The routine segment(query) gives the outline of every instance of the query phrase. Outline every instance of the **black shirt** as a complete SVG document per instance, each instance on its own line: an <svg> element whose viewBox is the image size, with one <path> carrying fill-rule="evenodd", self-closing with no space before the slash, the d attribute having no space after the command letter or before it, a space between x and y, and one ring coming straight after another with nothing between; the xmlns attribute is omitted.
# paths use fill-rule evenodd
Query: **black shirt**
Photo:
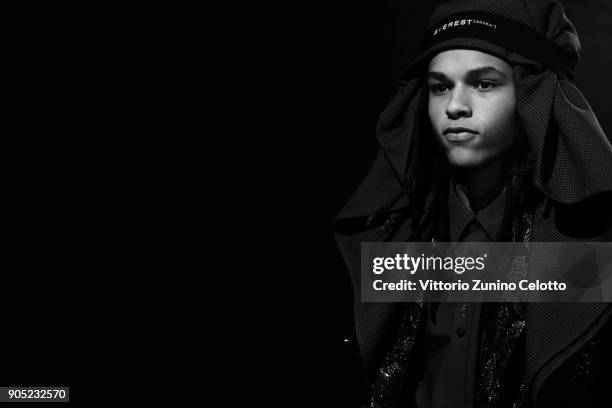
<svg viewBox="0 0 612 408"><path fill-rule="evenodd" d="M425 330L426 346L426 354L423 380L417 389L416 402L418 408L473 407L477 372L480 332L481 303L430 303L426 305L427 319ZM506 201L507 188L485 208L475 213L469 207L467 198L463 192L451 183L448 200L450 237L452 242L486 242L493 241L500 230Z"/></svg>

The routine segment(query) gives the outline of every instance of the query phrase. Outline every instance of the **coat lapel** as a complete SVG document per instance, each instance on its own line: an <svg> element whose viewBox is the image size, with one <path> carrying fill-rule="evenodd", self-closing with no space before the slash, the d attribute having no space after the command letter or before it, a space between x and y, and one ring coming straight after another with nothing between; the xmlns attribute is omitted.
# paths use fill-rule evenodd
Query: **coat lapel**
<svg viewBox="0 0 612 408"><path fill-rule="evenodd" d="M353 300L355 332L362 360L365 381L369 384L384 355L392 339L391 335L396 328L402 307L402 303L365 302L361 302L361 242L378 242L388 240L389 236L379 236L376 228L365 230L346 226L348 222L354 225L363 225L365 221L362 217L353 220L343 220L345 227L340 229L336 229L335 238L347 266L353 288ZM410 233L408 220L404 220L393 237L394 241L405 241Z"/></svg>
<svg viewBox="0 0 612 408"><path fill-rule="evenodd" d="M591 338L598 328L602 326L610 317L612 310L610 303L530 303L527 308L526 315L526 378L532 386L532 397L536 397L540 386L548 375ZM592 213L581 208L578 213L564 209L554 208L550 216L544 218L542 206L534 213L533 241L537 242L600 241L607 239L608 230L602 230L603 234L596 236L589 236L588 232L596 229L590 226L581 232L578 228L563 228L570 220L581 219L585 220L585 215Z"/></svg>
<svg viewBox="0 0 612 408"><path fill-rule="evenodd" d="M527 306L526 317L526 374L528 379L534 382L535 388L533 392L537 393L537 383L541 382L550 372L544 368L549 363L559 363L571 354L565 352L584 343L591 337L588 335L608 319L611 311L610 304L604 303L532 303Z"/></svg>

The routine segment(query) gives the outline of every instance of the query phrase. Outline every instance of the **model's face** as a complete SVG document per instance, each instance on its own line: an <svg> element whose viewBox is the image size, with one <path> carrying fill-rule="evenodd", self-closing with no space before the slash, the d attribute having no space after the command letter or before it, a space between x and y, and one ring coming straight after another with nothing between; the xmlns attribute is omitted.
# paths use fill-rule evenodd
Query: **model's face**
<svg viewBox="0 0 612 408"><path fill-rule="evenodd" d="M450 50L439 54L430 61L428 77L429 95L428 111L434 133L446 152L450 164L456 167L477 169L499 159L510 151L517 136L519 127L515 111L515 90L511 66L499 58L482 52L471 50Z"/></svg>

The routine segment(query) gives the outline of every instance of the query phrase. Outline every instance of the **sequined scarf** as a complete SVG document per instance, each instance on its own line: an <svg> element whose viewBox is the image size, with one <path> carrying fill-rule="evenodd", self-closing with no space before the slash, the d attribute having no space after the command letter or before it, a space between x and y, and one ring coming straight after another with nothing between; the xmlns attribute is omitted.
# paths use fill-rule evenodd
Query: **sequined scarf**
<svg viewBox="0 0 612 408"><path fill-rule="evenodd" d="M417 370L408 371L408 367L417 367L416 358L418 345L417 338L423 329L423 302L414 302L406 306L398 329L391 347L384 358L372 387L370 402L370 408L389 408L398 406L403 397L413 395L416 389L418 378L409 378L418 376ZM482 407L495 407L502 391L501 380L512 353L523 332L525 321L524 305L520 303L500 303L496 309L489 308L489 318L482 335L478 381L477 400ZM533 216L533 212L525 212L522 216L516 219L512 227L514 241L530 242ZM526 276L527 266L525 257L515 257L512 262L512 274ZM521 401L525 401L526 387L521 383L516 400L516 408L522 407ZM492 318L490 310L494 310Z"/></svg>

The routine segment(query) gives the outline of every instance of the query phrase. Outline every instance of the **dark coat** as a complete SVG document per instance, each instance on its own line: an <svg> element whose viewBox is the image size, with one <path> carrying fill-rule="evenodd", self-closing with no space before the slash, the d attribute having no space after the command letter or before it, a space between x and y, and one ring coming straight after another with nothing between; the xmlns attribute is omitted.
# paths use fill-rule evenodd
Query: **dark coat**
<svg viewBox="0 0 612 408"><path fill-rule="evenodd" d="M608 394L605 385L612 377L612 305L607 303L530 303L526 313L526 338L525 363L529 398L534 407L558 407L571 397L577 406L600 406L595 401ZM377 234L378 228L365 228L365 217L344 217L340 214L335 230L335 237L349 271L354 290L354 320L356 340L362 361L364 390L367 394L384 354L388 349L401 305L397 303L360 303L360 242L405 241L410 235L409 219L404 220L393 236ZM612 242L612 193L604 193L574 205L554 204L547 215L544 202L535 210L532 240L538 242L595 241ZM585 395L573 395L574 390L568 390L573 372L563 368L565 364L597 335L601 339L603 346L595 364L603 370L596 378L601 384L599 390L596 383Z"/></svg>

